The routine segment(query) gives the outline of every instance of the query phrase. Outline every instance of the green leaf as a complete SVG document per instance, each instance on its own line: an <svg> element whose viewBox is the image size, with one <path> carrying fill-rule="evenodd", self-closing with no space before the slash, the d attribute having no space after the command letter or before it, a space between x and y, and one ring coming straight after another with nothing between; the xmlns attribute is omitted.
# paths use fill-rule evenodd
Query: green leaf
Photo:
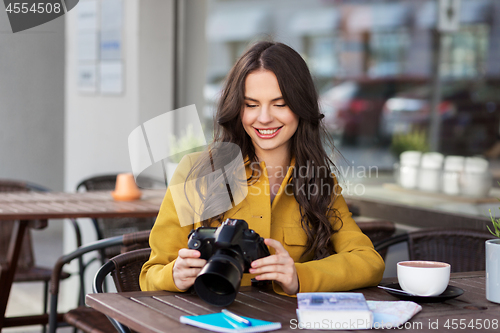
<svg viewBox="0 0 500 333"><path fill-rule="evenodd" d="M500 218L498 219L497 219L492 215L491 210L492 209L489 209L490 217L494 230L494 232L488 225L487 227L489 232L498 238L500 238Z"/></svg>

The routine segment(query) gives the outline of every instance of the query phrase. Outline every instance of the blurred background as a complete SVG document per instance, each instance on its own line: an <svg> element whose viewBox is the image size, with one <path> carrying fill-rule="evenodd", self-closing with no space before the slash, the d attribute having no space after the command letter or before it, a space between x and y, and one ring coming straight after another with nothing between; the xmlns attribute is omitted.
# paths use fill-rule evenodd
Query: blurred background
<svg viewBox="0 0 500 333"><path fill-rule="evenodd" d="M13 35L5 12L0 11L0 178L27 180L55 190L74 191L80 180L99 174L113 174L131 171L128 148L128 135L145 121L175 109L195 104L208 141L212 137L213 117L219 92L225 77L235 61L251 43L266 38L288 44L300 53L308 64L316 84L326 127L349 165L377 167L377 177L392 177L393 166L402 151L411 150L440 152L445 155L478 156L486 158L494 168L500 156L500 92L500 1L492 0L306 0L81 0L76 7L65 15L40 26ZM177 134L186 122L180 115L164 130ZM74 247L70 228L65 228L64 252ZM49 228L61 233L63 223L51 223ZM47 246L50 242L41 236L37 236ZM52 246L47 251L58 252Z"/></svg>
<svg viewBox="0 0 500 333"><path fill-rule="evenodd" d="M16 34L10 33L6 13L0 13L0 120L0 178L28 179L55 190L73 190L79 181L94 174L130 171L127 144L128 134L146 120L180 107L195 104L209 140L213 130L213 116L220 87L228 71L247 46L257 40L272 39L289 44L305 58L316 81L328 131L334 136L336 145L350 163L390 170L401 151L415 148L408 141L420 131L426 132L417 149L466 156L482 155L494 159L500 154L493 149L498 139L500 113L497 109L500 72L500 2L491 0L462 0L457 8L452 0L443 1L451 28L438 27L439 1L403 0L379 1L347 0L207 0L82 0L73 10L51 22ZM174 132L183 126L181 118L165 130ZM436 123L439 131L432 137L431 129Z"/></svg>

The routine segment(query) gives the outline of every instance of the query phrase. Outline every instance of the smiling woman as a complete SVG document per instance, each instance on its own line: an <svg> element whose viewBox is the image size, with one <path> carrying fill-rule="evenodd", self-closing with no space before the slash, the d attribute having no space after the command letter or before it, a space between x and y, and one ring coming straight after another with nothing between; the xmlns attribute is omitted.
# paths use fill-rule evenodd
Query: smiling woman
<svg viewBox="0 0 500 333"><path fill-rule="evenodd" d="M188 236L193 229L199 227L219 226L226 218L245 220L252 229L265 239L272 255L253 261L241 280L241 285L250 285L251 278L273 281L274 290L280 294L294 295L298 292L331 291L343 291L375 285L381 280L385 264L366 235L362 233L352 218L335 177L330 170L337 170L322 144L329 141L321 121L323 116L319 111L317 94L307 65L296 51L284 44L271 42L260 42L248 48L229 73L218 105L214 140L208 152L188 155L181 162L174 175L178 179L200 179L199 175L215 174L211 159L217 152L217 144L226 143L237 144L245 161L248 193L243 200L227 211L189 226L181 226L171 189L168 189L158 217L150 235L151 258L143 267L140 281L143 290L185 291L192 286L198 274L206 264L199 251L187 248ZM203 205L207 209L217 205L218 196L206 196ZM216 183L218 187L224 188L224 183Z"/></svg>

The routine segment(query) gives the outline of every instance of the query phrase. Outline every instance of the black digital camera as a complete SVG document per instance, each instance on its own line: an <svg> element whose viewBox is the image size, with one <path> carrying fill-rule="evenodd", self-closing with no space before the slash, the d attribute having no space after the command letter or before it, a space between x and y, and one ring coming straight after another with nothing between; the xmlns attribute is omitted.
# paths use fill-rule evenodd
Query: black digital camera
<svg viewBox="0 0 500 333"><path fill-rule="evenodd" d="M248 273L252 261L270 255L268 248L264 243L264 239L248 227L247 221L227 218L220 227L200 227L192 231L189 235L188 248L200 251L202 258L208 261L195 279L194 288L199 297L210 304L218 306L228 306L233 302L237 294L243 273Z"/></svg>

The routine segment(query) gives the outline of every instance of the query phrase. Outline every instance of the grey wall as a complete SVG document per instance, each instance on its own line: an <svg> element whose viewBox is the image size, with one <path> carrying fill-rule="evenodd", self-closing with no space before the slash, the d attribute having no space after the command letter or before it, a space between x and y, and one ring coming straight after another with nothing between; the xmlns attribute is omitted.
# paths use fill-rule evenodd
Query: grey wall
<svg viewBox="0 0 500 333"><path fill-rule="evenodd" d="M12 33L6 12L0 9L0 178L27 180L55 190L62 190L64 179L64 62L65 58L64 45L64 17L60 17L50 22L23 32Z"/></svg>

